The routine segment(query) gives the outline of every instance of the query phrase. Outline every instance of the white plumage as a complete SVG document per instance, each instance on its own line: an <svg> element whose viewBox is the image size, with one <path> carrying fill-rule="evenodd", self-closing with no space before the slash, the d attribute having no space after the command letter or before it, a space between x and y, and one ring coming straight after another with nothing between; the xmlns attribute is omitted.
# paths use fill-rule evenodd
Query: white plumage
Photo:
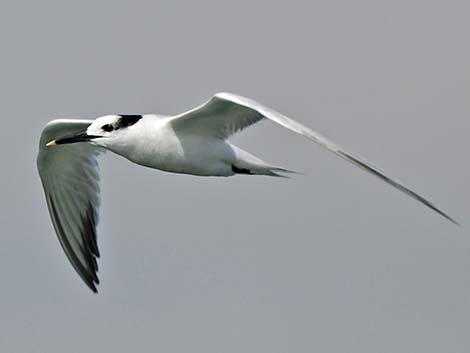
<svg viewBox="0 0 470 353"><path fill-rule="evenodd" d="M268 119L290 130L306 137L342 158L372 174L419 201L454 223L454 220L423 198L360 157L356 156L312 130L289 118L248 98L228 93L218 93L207 102L194 109L176 116L146 115L111 115L92 120L55 120L47 124L41 135L38 159L38 168L45 192L47 203L55 231L68 258L80 276L94 292L99 281L97 275L98 268L96 259L99 255L96 233L100 201L99 192L99 175L97 156L106 150L119 154L135 163L164 171L204 176L230 176L238 174L280 176L291 171L269 164L226 141L231 135L263 119Z"/></svg>

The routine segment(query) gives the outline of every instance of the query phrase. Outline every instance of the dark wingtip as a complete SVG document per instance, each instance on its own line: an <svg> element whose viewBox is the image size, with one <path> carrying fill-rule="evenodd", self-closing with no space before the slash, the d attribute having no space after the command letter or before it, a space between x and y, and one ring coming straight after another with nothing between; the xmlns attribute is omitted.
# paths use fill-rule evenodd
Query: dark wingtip
<svg viewBox="0 0 470 353"><path fill-rule="evenodd" d="M56 220L60 219L55 202L49 194L46 194L46 198L55 230L61 244L70 262L76 271L85 283L94 293L98 293L96 286L100 283L97 274L98 269L96 260L91 253L85 251L83 254L88 262L87 267L78 259L67 238L61 223Z"/></svg>
<svg viewBox="0 0 470 353"><path fill-rule="evenodd" d="M93 280L89 283L87 283L89 287L93 292L93 293L98 294L98 289L97 287L100 283L100 281L97 275L97 273L94 273Z"/></svg>
<svg viewBox="0 0 470 353"><path fill-rule="evenodd" d="M380 170L374 166L369 163L364 161L350 153L343 150L336 151L337 155L363 169L369 172L385 182L401 191L415 199L442 216L457 226L461 226L458 222L439 209L426 199L400 183L399 182L388 177Z"/></svg>
<svg viewBox="0 0 470 353"><path fill-rule="evenodd" d="M451 222L457 226L460 227L462 227L462 225L458 222L449 216L445 216L445 218L446 218Z"/></svg>
<svg viewBox="0 0 470 353"><path fill-rule="evenodd" d="M431 203L425 199L415 193L410 191L412 196L415 196L416 199L421 202L428 207L433 210L440 215L445 218L449 221L460 228L461 224L447 214L442 211L435 206Z"/></svg>
<svg viewBox="0 0 470 353"><path fill-rule="evenodd" d="M94 294L98 294L98 292L97 285L99 284L99 280L97 281L85 282L86 284L89 288Z"/></svg>

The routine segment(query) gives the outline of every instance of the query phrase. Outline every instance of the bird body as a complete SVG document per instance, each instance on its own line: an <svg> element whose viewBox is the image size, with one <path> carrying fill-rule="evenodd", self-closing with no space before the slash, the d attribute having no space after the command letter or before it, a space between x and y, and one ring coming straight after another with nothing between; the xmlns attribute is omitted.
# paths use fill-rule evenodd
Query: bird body
<svg viewBox="0 0 470 353"><path fill-rule="evenodd" d="M355 155L314 131L287 117L248 98L228 93L218 93L207 102L187 112L174 116L152 115L109 115L92 120L55 120L47 124L41 135L37 163L54 229L69 260L89 288L96 292L99 251L97 241L98 210L100 205L99 186L98 155L108 150L120 155L137 164L168 172L205 176L232 176L236 174L282 176L290 170L274 166L231 144L227 139L233 134L263 119L272 121L317 143L321 146L410 196L454 223L453 219L425 199L362 158Z"/></svg>
<svg viewBox="0 0 470 353"><path fill-rule="evenodd" d="M177 135L172 126L170 118L157 118L153 116L144 116L141 123L129 128L129 134L135 133L135 143L131 146L126 144L110 145L108 149L137 164L148 167L168 172L181 173L202 176L223 176L234 175L228 164L234 162L234 153L229 143L218 139L207 139L196 134L184 133Z"/></svg>
<svg viewBox="0 0 470 353"><path fill-rule="evenodd" d="M127 127L119 134L108 139L104 138L97 143L106 149L124 157L132 162L143 166L168 172L205 176L232 176L236 174L235 170L241 170L248 174L279 176L275 171L287 171L286 169L275 167L217 136L202 135L190 129L177 129L177 117L148 114L142 116L137 123ZM99 124L93 125L91 120L87 133L91 135L99 134L102 126L121 118L121 115L112 115L99 118Z"/></svg>

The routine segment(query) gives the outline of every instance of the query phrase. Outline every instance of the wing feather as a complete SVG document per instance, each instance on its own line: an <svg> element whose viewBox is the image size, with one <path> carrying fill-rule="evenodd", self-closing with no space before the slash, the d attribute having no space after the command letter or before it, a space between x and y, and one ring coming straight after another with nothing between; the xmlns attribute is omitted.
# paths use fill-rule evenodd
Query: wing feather
<svg viewBox="0 0 470 353"><path fill-rule="evenodd" d="M41 135L37 164L45 194L47 204L54 229L65 254L76 271L91 290L97 292L96 285L100 283L97 276L98 268L97 259L100 255L97 242L97 226L99 218L98 212L100 204L99 170L96 156L105 151L88 143L83 143L46 147L46 143L57 138L85 130L92 121L84 120L54 120L46 125Z"/></svg>
<svg viewBox="0 0 470 353"><path fill-rule="evenodd" d="M225 139L234 133L243 129L265 118L270 120L317 143L331 152L373 175L415 199L457 225L456 221L427 200L410 189L397 180L387 176L384 172L363 158L355 155L320 134L272 109L266 107L251 99L230 93L218 93L204 104L192 110L174 117L172 123L175 130L181 129L187 131L192 131L202 135Z"/></svg>
<svg viewBox="0 0 470 353"><path fill-rule="evenodd" d="M220 93L215 95L208 101L194 109L174 117L172 121L173 127L177 130L181 128L187 131L191 131L200 135L216 137L224 140L247 127L265 118L262 114L255 109L243 105L237 104L227 99Z"/></svg>

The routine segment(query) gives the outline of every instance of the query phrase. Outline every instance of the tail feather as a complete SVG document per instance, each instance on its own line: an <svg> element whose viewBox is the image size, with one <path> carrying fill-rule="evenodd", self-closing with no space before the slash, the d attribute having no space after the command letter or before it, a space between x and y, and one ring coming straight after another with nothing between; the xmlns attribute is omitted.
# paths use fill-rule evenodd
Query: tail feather
<svg viewBox="0 0 470 353"><path fill-rule="evenodd" d="M301 174L295 171L283 168L266 165L261 165L256 165L244 166L242 168L235 166L231 167L235 174L259 175L286 178L290 178L290 176L284 174Z"/></svg>
<svg viewBox="0 0 470 353"><path fill-rule="evenodd" d="M232 169L235 174L261 175L277 177L287 178L290 177L283 174L302 174L295 171L271 165L256 157L247 152L240 149L232 145L232 147L236 155L236 161L233 162Z"/></svg>
<svg viewBox="0 0 470 353"><path fill-rule="evenodd" d="M277 167L271 167L271 170L277 172L289 174L292 174L303 175L303 173L296 171L288 169Z"/></svg>

